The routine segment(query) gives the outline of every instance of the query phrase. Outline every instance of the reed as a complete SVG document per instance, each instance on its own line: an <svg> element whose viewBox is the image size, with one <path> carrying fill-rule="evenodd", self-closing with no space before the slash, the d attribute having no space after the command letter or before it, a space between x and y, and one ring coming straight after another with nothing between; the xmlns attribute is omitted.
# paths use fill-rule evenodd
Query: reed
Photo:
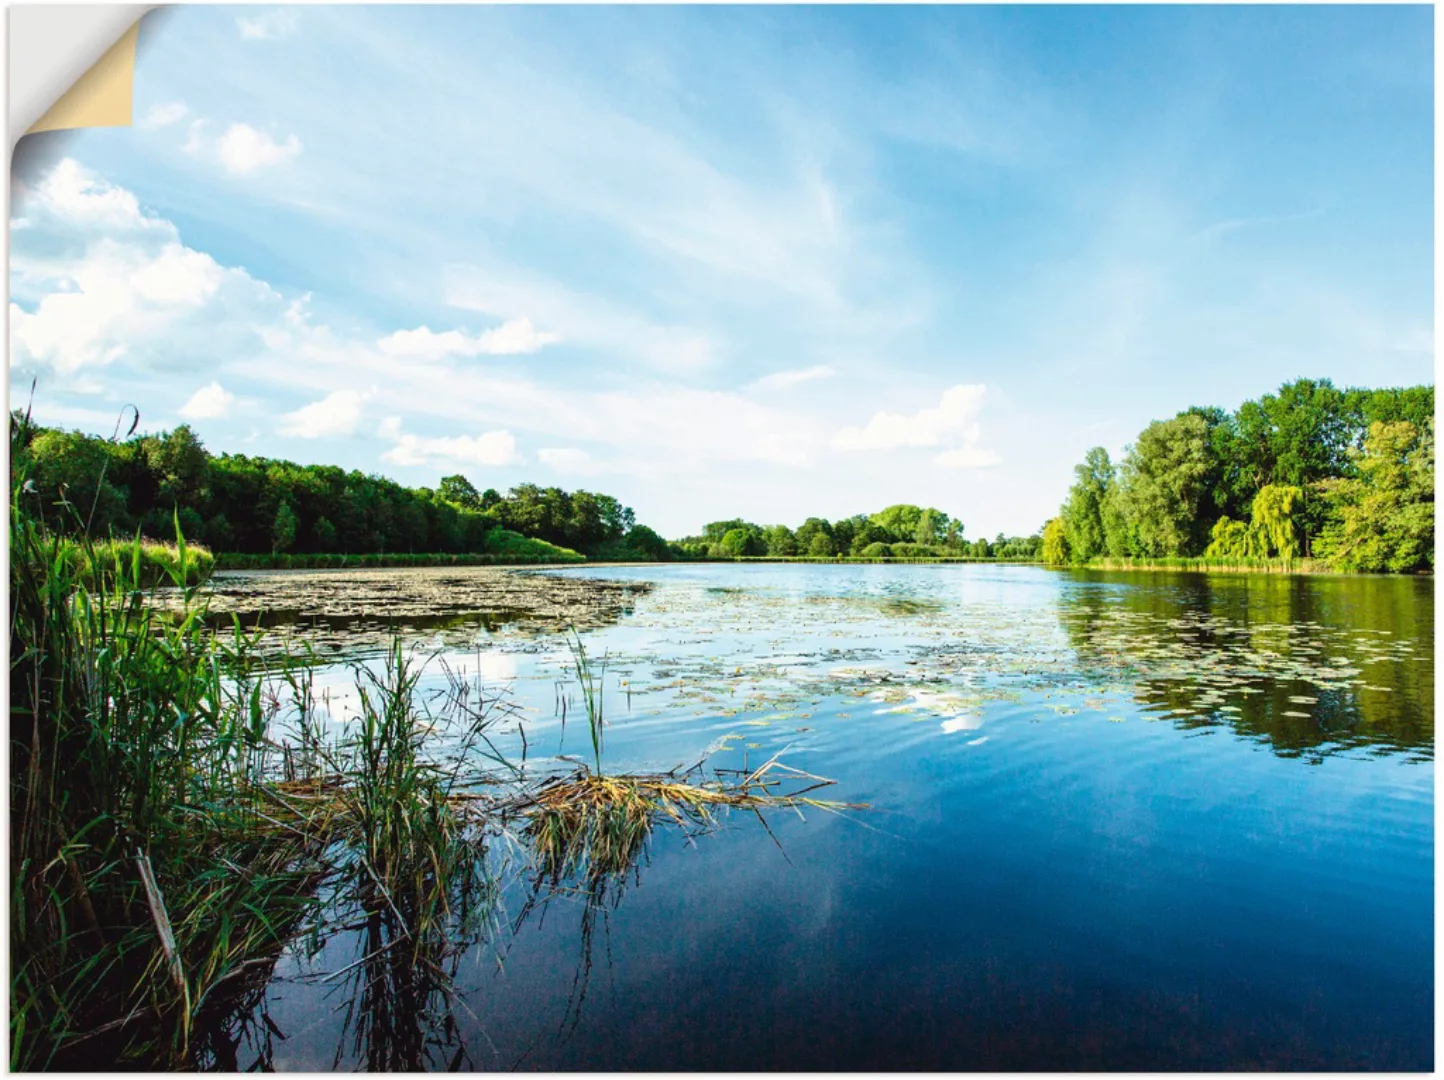
<svg viewBox="0 0 1444 1080"><path fill-rule="evenodd" d="M517 716L505 700L444 667L445 687L422 691L423 660L395 643L381 671L357 667L355 716L322 718L315 704L311 655L260 649L260 632L213 629L198 578L206 556L181 536L147 564L144 543L109 545L53 533L22 469L11 481L11 1067L17 1069L223 1065L226 1044L198 1026L245 1012L289 941L361 919L371 943L354 993L360 1010L431 1009L451 992L445 965L496 923L497 882L491 845L516 823L538 882L580 877L596 886L634 867L659 824L705 831L722 809L849 808L810 797L829 782L772 761L747 775L604 775L604 663L594 666L577 634L572 641L593 747L593 770L535 780L498 749L489 732ZM367 1062L417 1068L416 1032L371 1025ZM161 612L150 600L163 583L180 591L181 609ZM400 1040L400 1056L376 1048L377 1039Z"/></svg>
<svg viewBox="0 0 1444 1080"><path fill-rule="evenodd" d="M1167 570L1213 572L1300 574L1315 574L1336 572L1321 560L1301 558L1179 557L1098 557L1088 561L1084 566L1090 569L1131 570Z"/></svg>
<svg viewBox="0 0 1444 1080"><path fill-rule="evenodd" d="M203 631L200 601L179 621L157 619L147 604L143 545L110 546L59 538L45 529L39 501L20 474L13 478L11 512L11 1066L28 1070L76 1063L182 1058L196 1011L258 956L278 950L304 913L316 869L314 844L261 826L252 792L259 781L268 716L246 635ZM186 587L198 553L180 537L165 570L174 585Z"/></svg>

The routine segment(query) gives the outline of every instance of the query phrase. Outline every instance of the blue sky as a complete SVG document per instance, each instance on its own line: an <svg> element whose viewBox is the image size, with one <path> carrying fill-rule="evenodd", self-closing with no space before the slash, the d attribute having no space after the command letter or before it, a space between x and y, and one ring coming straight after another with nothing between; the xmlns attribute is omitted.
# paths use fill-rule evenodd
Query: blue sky
<svg viewBox="0 0 1444 1080"><path fill-rule="evenodd" d="M341 464L420 485L457 471L498 490L526 480L615 493L665 535L684 535L721 516L793 524L909 502L938 506L962 520L969 536L1032 532L1055 510L1088 446L1119 452L1144 424L1195 404L1235 405L1304 374L1356 386L1433 382L1432 11L1429 7L617 8L175 7L148 15L138 45L134 127L28 137L16 158L11 229L11 403L37 378L40 420L109 434L119 405L135 402L150 430L189 421L210 449Z"/></svg>

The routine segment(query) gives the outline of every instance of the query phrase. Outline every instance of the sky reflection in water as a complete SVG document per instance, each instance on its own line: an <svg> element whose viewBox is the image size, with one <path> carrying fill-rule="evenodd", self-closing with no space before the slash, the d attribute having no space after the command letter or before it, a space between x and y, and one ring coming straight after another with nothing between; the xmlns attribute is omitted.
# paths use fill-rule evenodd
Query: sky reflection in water
<svg viewBox="0 0 1444 1080"><path fill-rule="evenodd" d="M662 831L624 890L590 906L574 895L529 898L528 877L516 875L496 898L494 930L457 961L464 993L449 1018L423 1017L405 1042L418 1066L630 1069L751 1068L1428 1068L1432 1064L1433 581L1407 579L1059 573L1023 567L709 565L571 570L567 576L653 583L584 632L593 659L607 657L607 765L615 770L667 769L707 757L722 767L752 767L786 747L785 761L836 779L830 797L873 804L862 818L776 816L768 822L777 842L753 818L691 843ZM564 642L557 635L481 617L402 631L505 689L526 717L528 767L539 771L589 755ZM335 985L329 999L302 973L336 969L361 957L368 929L334 937L320 958L284 957L264 1011L285 1040L270 1037L269 1062L279 1068L343 1067L381 1060L344 1030ZM350 677L343 667L318 674L344 717ZM243 1068L274 1029L254 1022L235 1047ZM570 696L565 735L557 705Z"/></svg>

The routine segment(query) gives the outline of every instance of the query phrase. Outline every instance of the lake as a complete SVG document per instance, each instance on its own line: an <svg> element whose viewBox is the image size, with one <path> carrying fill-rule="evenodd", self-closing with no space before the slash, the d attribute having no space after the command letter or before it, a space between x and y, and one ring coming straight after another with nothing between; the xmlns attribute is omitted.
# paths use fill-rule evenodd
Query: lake
<svg viewBox="0 0 1444 1080"><path fill-rule="evenodd" d="M591 758L563 629L574 623L605 684L607 769L659 771L697 763L748 770L772 758L838 782L819 796L870 806L862 811L728 815L705 836L659 828L642 860L603 894L538 886L518 868L489 895L485 928L454 968L459 997L445 1009L424 988L386 996L337 974L368 955L364 932L341 927L289 947L255 1009L215 1037L213 1065L306 1070L374 1066L615 1070L972 1069L1431 1069L1433 1064L1433 579L1048 571L1028 566L694 564L530 572L459 570L217 575L216 609L267 613L265 624L313 644L322 658L316 676L337 730L344 730L356 663L375 665L393 630L429 660L421 685L437 689L450 671L480 675L519 718L497 733L497 747L540 773Z"/></svg>

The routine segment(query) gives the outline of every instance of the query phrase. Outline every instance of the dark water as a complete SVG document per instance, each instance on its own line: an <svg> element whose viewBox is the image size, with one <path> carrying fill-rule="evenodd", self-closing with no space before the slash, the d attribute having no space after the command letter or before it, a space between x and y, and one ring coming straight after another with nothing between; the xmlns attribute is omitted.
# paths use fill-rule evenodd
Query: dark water
<svg viewBox="0 0 1444 1080"><path fill-rule="evenodd" d="M526 908L530 881L517 872L496 896L489 928L456 967L461 996L448 1010L421 1007L427 988L412 986L357 1011L355 979L321 979L366 955L365 933L347 932L288 951L256 1012L233 1033L223 1064L299 1069L366 1066L558 1069L1432 1069L1433 1059L1433 597L1432 580L1053 572L1013 566L723 566L594 569L576 573L655 582L614 625L585 634L589 653L607 658L608 765L615 770L673 768L711 752L713 764L752 767L786 747L785 761L839 781L826 795L873 806L866 814L734 815L706 837L657 831L646 860L598 901L563 893ZM587 753L585 729L555 716L566 651L559 637L478 624L475 648L447 647L453 665L475 665L526 709L530 769L564 765L555 755ZM333 714L344 716L346 674L336 669Z"/></svg>

